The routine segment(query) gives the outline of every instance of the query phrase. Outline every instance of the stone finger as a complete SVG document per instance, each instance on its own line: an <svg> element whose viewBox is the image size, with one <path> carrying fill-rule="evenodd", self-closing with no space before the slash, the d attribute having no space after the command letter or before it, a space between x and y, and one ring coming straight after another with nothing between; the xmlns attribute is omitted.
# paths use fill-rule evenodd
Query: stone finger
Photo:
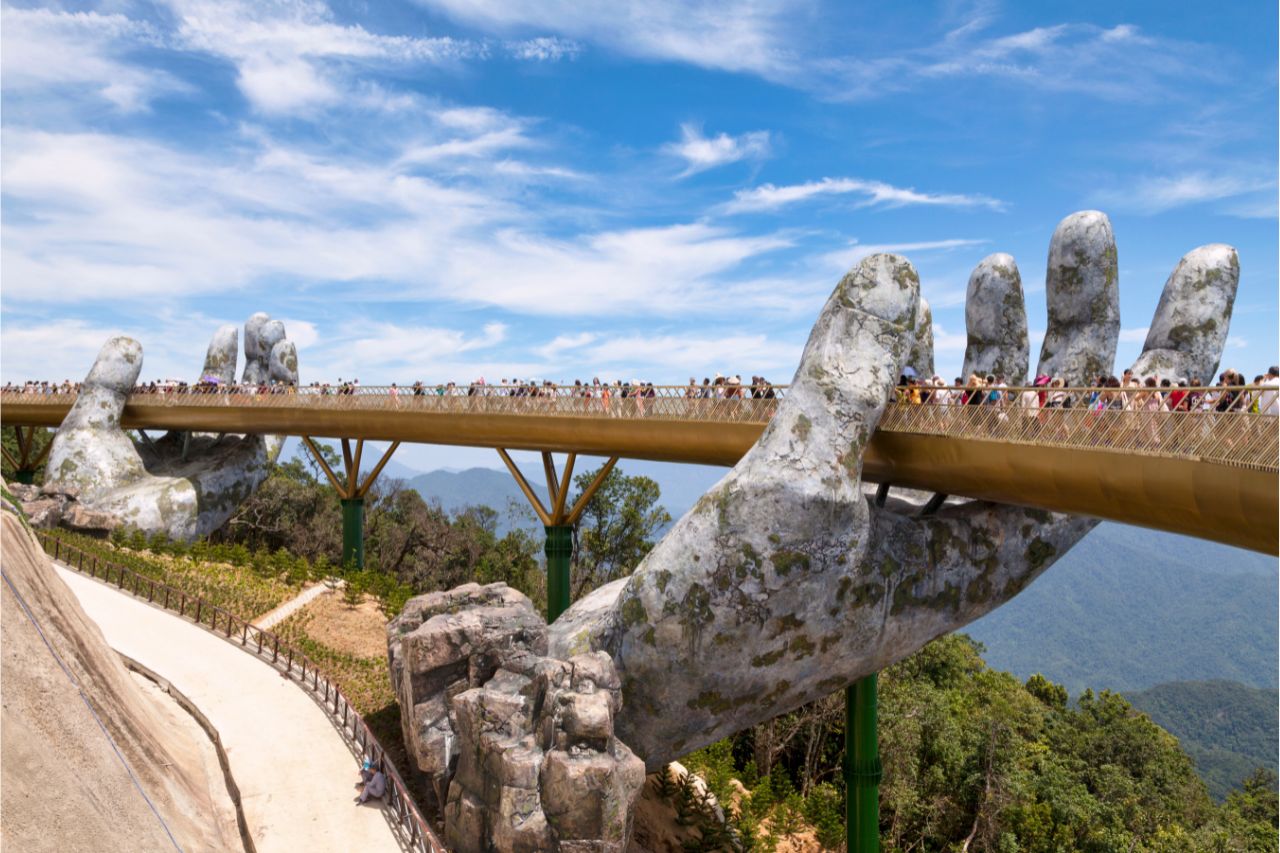
<svg viewBox="0 0 1280 853"><path fill-rule="evenodd" d="M912 367L920 378L931 378L934 373L934 345L931 309L927 300L921 297L917 321L915 340L907 360L907 366Z"/></svg>
<svg viewBox="0 0 1280 853"><path fill-rule="evenodd" d="M1038 374L1062 377L1070 387L1090 384L1098 375L1112 373L1120 327L1117 251L1109 217L1098 211L1081 211L1068 216L1056 228L1050 244L1046 278L1046 297L1048 305L1048 323L1037 370Z"/></svg>
<svg viewBox="0 0 1280 853"><path fill-rule="evenodd" d="M271 350L269 360L269 377L273 383L297 385L298 379L298 369L296 348L292 341L281 340L274 344Z"/></svg>
<svg viewBox="0 0 1280 853"><path fill-rule="evenodd" d="M200 381L209 376L215 377L224 385L233 383L235 379L238 354L238 328L232 324L227 324L218 328L211 339L200 376Z"/></svg>
<svg viewBox="0 0 1280 853"><path fill-rule="evenodd" d="M1185 254L1168 278L1146 338L1142 353L1133 365L1134 374L1172 380L1197 378L1205 384L1212 383L1225 345L1240 273L1238 254L1233 247L1223 244L1209 244Z"/></svg>
<svg viewBox="0 0 1280 853"><path fill-rule="evenodd" d="M966 377L971 374L1005 376L1009 385L1020 385L1026 376L1029 358L1027 322L1021 277L1014 258L1009 254L997 253L984 258L975 268L968 281L965 312L967 339L962 375Z"/></svg>
<svg viewBox="0 0 1280 853"><path fill-rule="evenodd" d="M142 346L136 341L124 336L112 338L103 346L85 380L75 402L53 438L46 469L46 485L65 490L76 490L86 502L122 483L129 483L145 477L146 473L141 460L131 441L120 428L120 419L129 395L136 384L143 362Z"/></svg>
<svg viewBox="0 0 1280 853"><path fill-rule="evenodd" d="M246 359L242 379L245 384L256 385L266 381L268 374L268 359L271 347L264 348L262 338L263 327L271 321L269 315L260 311L250 316L244 326L244 350Z"/></svg>

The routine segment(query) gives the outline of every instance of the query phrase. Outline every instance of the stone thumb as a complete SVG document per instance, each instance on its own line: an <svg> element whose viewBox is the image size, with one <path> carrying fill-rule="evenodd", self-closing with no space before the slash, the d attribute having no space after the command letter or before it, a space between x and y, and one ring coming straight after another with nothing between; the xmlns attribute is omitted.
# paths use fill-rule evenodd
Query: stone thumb
<svg viewBox="0 0 1280 853"><path fill-rule="evenodd" d="M128 397L135 386L143 363L143 349L136 340L123 336L110 338L103 346L86 378L76 401L62 424L62 429L111 429L119 427L122 413Z"/></svg>

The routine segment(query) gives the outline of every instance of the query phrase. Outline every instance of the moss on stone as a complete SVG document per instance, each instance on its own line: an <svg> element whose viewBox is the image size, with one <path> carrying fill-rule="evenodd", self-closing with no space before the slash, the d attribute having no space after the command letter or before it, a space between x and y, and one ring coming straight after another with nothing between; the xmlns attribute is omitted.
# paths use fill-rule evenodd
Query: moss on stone
<svg viewBox="0 0 1280 853"><path fill-rule="evenodd" d="M810 557L802 552L787 549L774 553L770 559L778 575L788 576L795 567L807 571L810 566Z"/></svg>

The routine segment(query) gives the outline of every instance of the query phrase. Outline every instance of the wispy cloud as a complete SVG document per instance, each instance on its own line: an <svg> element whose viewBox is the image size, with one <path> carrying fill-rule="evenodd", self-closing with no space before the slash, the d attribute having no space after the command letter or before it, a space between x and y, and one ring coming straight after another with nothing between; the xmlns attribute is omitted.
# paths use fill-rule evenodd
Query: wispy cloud
<svg viewBox="0 0 1280 853"><path fill-rule="evenodd" d="M1246 175L1237 171L1216 173L1193 171L1182 174L1140 178L1127 185L1098 192L1094 195L1097 201L1114 209L1147 213L1158 213L1181 207L1231 199L1244 204L1254 204L1256 213L1263 216L1274 213L1276 179L1274 173Z"/></svg>
<svg viewBox="0 0 1280 853"><path fill-rule="evenodd" d="M983 195L920 192L912 188L896 187L884 182L854 178L826 178L801 184L778 186L769 184L738 191L732 201L722 207L724 213L766 212L819 197L850 195L860 196L859 206L880 205L890 207L910 205L929 205L955 207L980 207L1000 211L1005 210L1005 202Z"/></svg>
<svg viewBox="0 0 1280 853"><path fill-rule="evenodd" d="M990 240L965 238L952 238L943 240L923 241L913 241L875 244L862 244L854 241L849 247L826 253L821 257L824 264L830 268L838 270L846 270L864 258L877 253L891 253L906 254L931 252L945 252L988 244ZM953 303L944 298L937 302L930 301L936 307L945 307ZM960 303L963 303L963 289L960 293Z"/></svg>
<svg viewBox="0 0 1280 853"><path fill-rule="evenodd" d="M164 37L154 26L117 14L17 8L6 5L3 10L2 47L0 51L0 79L6 94L38 94L46 106L53 96L73 102L83 95L101 99L124 113L144 110L160 94L186 91L189 87L167 72L130 63L124 56L135 48L160 45Z"/></svg>
<svg viewBox="0 0 1280 853"><path fill-rule="evenodd" d="M509 41L504 44L510 55L518 59L543 62L552 62L564 59L573 60L581 53L581 45L572 40L545 36L517 41Z"/></svg>
<svg viewBox="0 0 1280 853"><path fill-rule="evenodd" d="M681 159L687 164L681 176L686 176L724 165L744 160L762 160L770 154L770 135L768 131L752 131L734 137L723 132L713 137L704 136L701 126L690 123L681 124L681 140L664 145L662 149L665 153Z"/></svg>
<svg viewBox="0 0 1280 853"><path fill-rule="evenodd" d="M782 76L794 65L792 53L784 40L794 14L806 5L799 0L755 0L727 5L717 0L692 0L684 3L671 0L619 0L603 3L584 3L571 0L528 0L516 4L505 0L417 0L418 4L443 13L458 21L500 34L531 30L558 33L570 38L593 42L632 57L679 61L706 68L754 73L771 78Z"/></svg>
<svg viewBox="0 0 1280 853"><path fill-rule="evenodd" d="M581 348L595 341L598 336L593 333L586 332L574 334L557 336L551 341L535 350L540 357L548 361L553 361L565 352Z"/></svg>

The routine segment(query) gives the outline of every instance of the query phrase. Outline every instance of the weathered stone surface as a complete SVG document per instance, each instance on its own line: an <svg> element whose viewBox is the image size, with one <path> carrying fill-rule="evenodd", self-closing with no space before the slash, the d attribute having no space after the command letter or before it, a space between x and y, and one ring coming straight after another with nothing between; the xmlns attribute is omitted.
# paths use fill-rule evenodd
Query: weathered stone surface
<svg viewBox="0 0 1280 853"><path fill-rule="evenodd" d="M921 297L917 320L917 325L915 339L907 360L907 365L911 367L917 372L917 376L923 379L929 379L934 373L934 345L931 309L927 300Z"/></svg>
<svg viewBox="0 0 1280 853"><path fill-rule="evenodd" d="M37 500L43 495L42 487L29 484L23 484L15 481L10 483L6 483L5 486L19 501L24 503Z"/></svg>
<svg viewBox="0 0 1280 853"><path fill-rule="evenodd" d="M1019 385L1026 376L1029 356L1027 323L1021 278L1014 257L1004 253L995 253L982 260L973 271L968 281L965 310L967 333L967 343L961 376L992 374L1005 377L1009 385Z"/></svg>
<svg viewBox="0 0 1280 853"><path fill-rule="evenodd" d="M1182 258L1167 281L1145 342L1143 352L1132 367L1136 374L1173 380L1199 378L1204 385L1213 382L1225 343L1240 274L1238 254L1233 247L1222 244L1211 244L1192 250Z"/></svg>
<svg viewBox="0 0 1280 853"><path fill-rule="evenodd" d="M526 597L502 584L472 585L414 598L388 627L388 651L393 681L404 715L406 744L418 770L425 775L444 818L446 844L455 851L625 850L633 803L644 781L643 763L614 737L612 722L621 705L621 683L608 655L598 652L562 660L546 658L546 626Z"/></svg>
<svg viewBox="0 0 1280 853"><path fill-rule="evenodd" d="M292 341L282 340L274 344L270 352L268 371L269 377L273 382L297 384L298 376L298 368L296 348Z"/></svg>
<svg viewBox="0 0 1280 853"><path fill-rule="evenodd" d="M402 710L402 726L407 749L436 799L435 807L443 807L460 749L451 700L462 692L484 685L503 666L519 655L541 655L546 653L546 624L526 596L502 584L480 585L472 583L449 591L432 593L409 600L401 614L388 625L388 653L393 686Z"/></svg>
<svg viewBox="0 0 1280 853"><path fill-rule="evenodd" d="M200 379L211 376L215 377L223 384L232 384L235 380L238 351L238 330L234 325L228 324L220 327L215 333L209 345Z"/></svg>
<svg viewBox="0 0 1280 853"><path fill-rule="evenodd" d="M94 535L104 536L122 525L121 519L109 513L90 509L79 503L71 503L64 507L60 524L73 530Z"/></svg>
<svg viewBox="0 0 1280 853"><path fill-rule="evenodd" d="M94 510L149 533L162 532L174 539L190 539L214 532L263 481L281 446L281 437L195 434L188 436L172 433L156 441L135 444L119 426L126 397L136 383L142 363L142 347L129 338L114 338L103 347L76 401L53 440L45 481L47 493L78 494L85 510ZM283 325L256 314L246 325L246 343L257 355L249 361L260 366L266 382L268 357L274 350L280 353L272 381L296 382L297 360L293 345L283 338ZM211 374L228 383L234 378L236 329L225 325L212 338L200 377ZM264 339L273 341L272 349L263 350Z"/></svg>
<svg viewBox="0 0 1280 853"><path fill-rule="evenodd" d="M142 348L136 341L125 337L114 337L103 346L75 402L54 437L47 462L45 483L59 489L75 488L85 502L92 503L125 483L142 479L146 472L134 444L119 427L120 416L129 391L135 386L142 363Z"/></svg>
<svg viewBox="0 0 1280 853"><path fill-rule="evenodd" d="M52 498L41 498L34 501L22 503L22 508L31 526L39 528L49 528L56 527L62 519L63 503Z"/></svg>
<svg viewBox="0 0 1280 853"><path fill-rule="evenodd" d="M1088 385L1098 375L1112 371L1120 327L1117 250L1109 218L1099 211L1083 211L1068 216L1057 226L1050 243L1046 281L1048 324L1036 373L1065 378L1068 386Z"/></svg>

